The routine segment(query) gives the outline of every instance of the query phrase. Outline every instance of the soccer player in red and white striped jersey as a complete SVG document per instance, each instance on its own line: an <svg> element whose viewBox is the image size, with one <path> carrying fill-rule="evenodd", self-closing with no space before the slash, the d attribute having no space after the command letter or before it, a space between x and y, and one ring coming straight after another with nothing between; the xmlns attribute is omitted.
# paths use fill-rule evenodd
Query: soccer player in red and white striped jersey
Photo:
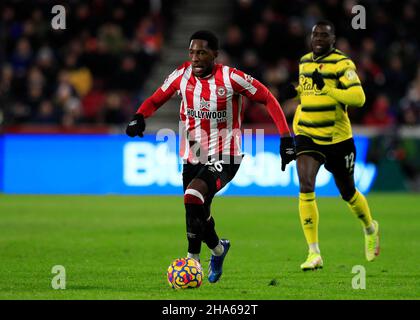
<svg viewBox="0 0 420 320"><path fill-rule="evenodd" d="M256 102L265 104L278 129L281 139L280 151L283 172L287 163L295 159L295 147L284 114L278 102L266 87L257 80L239 70L215 62L218 52L218 38L210 31L198 31L191 36L189 50L190 61L184 63L168 76L161 87L141 104L126 131L129 136L142 136L145 129L145 120L150 116L176 93L181 96L180 116L185 132L181 154L185 161L183 168L184 204L185 202L188 245L188 256L200 261L201 242L205 242L212 252L208 276L210 282L217 282L222 274L223 261L230 247L230 240L220 239L216 234L214 220L210 212L211 201L217 192L233 179L239 167L242 156L241 143L242 95Z"/></svg>

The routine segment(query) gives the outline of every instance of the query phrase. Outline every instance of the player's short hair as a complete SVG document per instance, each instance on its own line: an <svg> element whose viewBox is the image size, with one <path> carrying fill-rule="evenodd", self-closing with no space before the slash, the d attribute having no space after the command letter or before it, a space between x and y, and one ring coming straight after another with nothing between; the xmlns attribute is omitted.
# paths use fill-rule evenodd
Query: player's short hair
<svg viewBox="0 0 420 320"><path fill-rule="evenodd" d="M327 20L319 20L314 26L322 25L327 26L329 26L333 35L335 35L335 27L333 23L331 21Z"/></svg>
<svg viewBox="0 0 420 320"><path fill-rule="evenodd" d="M219 49L219 41L215 34L210 31L206 30L202 30L195 32L190 38L190 42L194 39L206 40L210 49L215 50L215 51Z"/></svg>

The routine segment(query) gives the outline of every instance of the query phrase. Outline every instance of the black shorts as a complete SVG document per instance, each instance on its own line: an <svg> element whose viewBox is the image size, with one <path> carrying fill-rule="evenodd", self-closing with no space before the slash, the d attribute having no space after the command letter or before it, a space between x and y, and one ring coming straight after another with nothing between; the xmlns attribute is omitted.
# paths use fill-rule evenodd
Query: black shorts
<svg viewBox="0 0 420 320"><path fill-rule="evenodd" d="M242 156L237 157L231 156L223 156L219 158L210 158L208 162L204 164L205 163L192 164L188 162L183 165L183 185L184 193L190 182L195 178L198 178L206 182L209 189L209 193L208 198L212 198L215 194L233 179L237 172L240 166L240 162L242 161Z"/></svg>
<svg viewBox="0 0 420 320"><path fill-rule="evenodd" d="M356 150L353 138L335 144L325 145L315 144L312 139L306 136L298 135L295 138L297 156L304 154L308 154L318 160L326 166L324 167L335 176L344 176L353 175L356 157Z"/></svg>

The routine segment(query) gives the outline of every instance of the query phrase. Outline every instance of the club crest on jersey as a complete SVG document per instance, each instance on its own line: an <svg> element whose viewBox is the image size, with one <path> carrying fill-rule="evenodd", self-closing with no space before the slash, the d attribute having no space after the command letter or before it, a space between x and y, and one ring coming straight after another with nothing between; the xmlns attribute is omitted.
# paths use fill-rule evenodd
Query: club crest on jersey
<svg viewBox="0 0 420 320"><path fill-rule="evenodd" d="M221 86L218 86L216 90L218 97L225 97L227 92L226 88Z"/></svg>

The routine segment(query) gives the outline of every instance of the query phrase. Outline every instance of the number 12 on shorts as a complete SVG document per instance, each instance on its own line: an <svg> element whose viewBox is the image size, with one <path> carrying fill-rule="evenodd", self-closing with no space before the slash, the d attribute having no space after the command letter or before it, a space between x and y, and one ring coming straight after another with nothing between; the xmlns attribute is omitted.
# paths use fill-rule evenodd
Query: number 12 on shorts
<svg viewBox="0 0 420 320"><path fill-rule="evenodd" d="M346 168L350 171L348 172L352 172L354 167L354 152L349 153L351 154L345 156L346 166Z"/></svg>

